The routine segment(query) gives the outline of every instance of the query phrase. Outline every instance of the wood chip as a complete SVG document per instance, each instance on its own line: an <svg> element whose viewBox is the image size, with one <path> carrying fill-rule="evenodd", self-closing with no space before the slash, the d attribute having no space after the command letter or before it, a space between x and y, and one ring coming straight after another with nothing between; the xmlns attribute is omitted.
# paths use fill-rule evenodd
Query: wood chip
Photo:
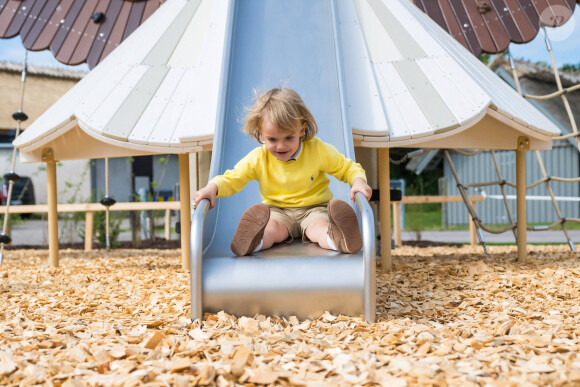
<svg viewBox="0 0 580 387"><path fill-rule="evenodd" d="M192 362L190 358L184 357L178 357L176 356L171 359L170 367L169 368L171 372L178 372L189 368L192 364Z"/></svg>
<svg viewBox="0 0 580 387"><path fill-rule="evenodd" d="M258 368L260 369L254 370L254 374L249 380L250 382L260 384L265 384L267 385L275 382L278 378L278 373L273 371L270 369L263 367Z"/></svg>
<svg viewBox="0 0 580 387"><path fill-rule="evenodd" d="M161 331L156 331L146 342L145 344L145 348L150 349L152 350L156 348L159 343L163 340L164 336L164 335Z"/></svg>
<svg viewBox="0 0 580 387"><path fill-rule="evenodd" d="M256 332L260 329L259 322L255 319L242 316L238 321L238 325L244 330L248 332Z"/></svg>
<svg viewBox="0 0 580 387"><path fill-rule="evenodd" d="M253 353L249 349L242 345L235 352L233 356L233 360L231 365L232 373L239 376L243 373L245 366L253 360Z"/></svg>
<svg viewBox="0 0 580 387"><path fill-rule="evenodd" d="M12 359L8 354L4 352L0 352L0 375L4 375L12 373L16 368L16 365Z"/></svg>
<svg viewBox="0 0 580 387"><path fill-rule="evenodd" d="M114 359L106 349L100 349L94 353L93 356L96 361L100 363L108 362Z"/></svg>
<svg viewBox="0 0 580 387"><path fill-rule="evenodd" d="M182 269L179 250L97 250L89 253L73 250L61 250L60 268L49 267L47 250L7 250L0 274L0 385L55 385L59 386L136 385L214 385L222 387L236 385L380 385L403 386L426 385L577 385L580 381L580 299L580 271L577 254L569 252L567 246L528 246L529 260L517 262L515 247L489 246L490 257L468 246L419 248L404 246L393 251L393 271L377 271L377 312L375 324L367 324L361 316L345 316L328 312L310 320L301 320L294 316L232 316L224 312L206 313L202 322L189 320L189 272Z"/></svg>

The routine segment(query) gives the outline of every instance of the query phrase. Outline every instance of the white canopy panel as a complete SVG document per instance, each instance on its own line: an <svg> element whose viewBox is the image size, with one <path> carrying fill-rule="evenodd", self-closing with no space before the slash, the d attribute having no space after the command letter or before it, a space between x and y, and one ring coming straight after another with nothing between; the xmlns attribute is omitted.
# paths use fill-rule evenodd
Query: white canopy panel
<svg viewBox="0 0 580 387"><path fill-rule="evenodd" d="M14 143L29 161L37 160L40 148L57 146L56 138L74 134L74 142L59 140L58 144L82 144L84 133L93 139L86 144L103 144L98 152L103 158L127 148L127 154L196 152L211 143L223 110L220 91L227 87L227 64L233 19L235 0L169 0L101 63L27 129ZM492 122L547 144L560 130L408 0L327 0L336 3L340 35L337 56L342 59L346 98L353 135L363 146L376 147L409 146L427 146L470 129L478 130L478 123L485 122L481 129L487 130ZM83 158L83 149L60 151L54 148L55 158ZM463 133L460 143L447 142L452 146L477 148L482 145ZM279 49L284 50L284 42L280 42Z"/></svg>
<svg viewBox="0 0 580 387"><path fill-rule="evenodd" d="M498 77L425 14L406 0L354 0L346 2L338 2L339 6L346 85L353 133L363 146L424 146L435 139L452 136L477 124L487 115L524 134L546 141L560 132L556 125L538 111L527 101ZM466 146L477 148L479 144L475 143Z"/></svg>
<svg viewBox="0 0 580 387"><path fill-rule="evenodd" d="M178 153L200 151L204 145L211 144L218 114L218 96L221 84L230 1L220 0L172 0L167 2L103 61L31 125L14 143L20 149L26 162L29 152L28 162L38 158L40 148L56 145L55 138L62 136L73 137L67 144L78 143L83 131L88 136L101 141L102 148L97 153L106 158L110 153L118 156L120 148L127 148L127 154ZM82 152L69 149L61 151L55 150L55 156L60 159L64 157L82 158ZM86 142L95 146L94 140Z"/></svg>

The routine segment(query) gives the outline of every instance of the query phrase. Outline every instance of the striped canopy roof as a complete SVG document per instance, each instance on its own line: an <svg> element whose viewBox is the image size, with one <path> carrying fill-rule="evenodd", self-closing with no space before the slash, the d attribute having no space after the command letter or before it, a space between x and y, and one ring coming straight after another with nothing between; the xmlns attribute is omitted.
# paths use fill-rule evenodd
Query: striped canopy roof
<svg viewBox="0 0 580 387"><path fill-rule="evenodd" d="M43 148L52 147L58 160L157 153L180 153L198 151L211 144L218 120L224 109L219 93L227 89L227 75L223 71L229 54L235 2L231 0L169 0L102 62L25 131L14 143L20 149L25 160L40 161ZM502 142L504 136L492 138L490 130L511 130L548 145L552 136L560 132L557 127L482 64L427 16L407 0L337 0L344 79L350 122L355 140L367 147L420 146L512 149L516 144Z"/></svg>

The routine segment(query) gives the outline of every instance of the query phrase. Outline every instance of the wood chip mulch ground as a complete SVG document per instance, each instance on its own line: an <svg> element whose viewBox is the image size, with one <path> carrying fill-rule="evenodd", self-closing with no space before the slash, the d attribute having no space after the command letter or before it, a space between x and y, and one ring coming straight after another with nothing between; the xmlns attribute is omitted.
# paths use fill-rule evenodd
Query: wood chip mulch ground
<svg viewBox="0 0 580 387"><path fill-rule="evenodd" d="M568 246L531 246L528 262L520 263L515 261L515 247L489 247L490 257L471 247L439 247L421 248L405 246L394 251L394 271L378 273L377 322L369 325L360 317L338 316L326 313L315 320L300 321L294 317L250 316L237 318L222 312L192 324L189 318L189 274L180 267L179 250L118 250L87 253L76 250L61 251L60 268L49 268L46 250L7 250L0 272L0 385L96 386L283 385L323 386L354 385L513 386L542 385L565 386L580 385L580 255L568 251Z"/></svg>

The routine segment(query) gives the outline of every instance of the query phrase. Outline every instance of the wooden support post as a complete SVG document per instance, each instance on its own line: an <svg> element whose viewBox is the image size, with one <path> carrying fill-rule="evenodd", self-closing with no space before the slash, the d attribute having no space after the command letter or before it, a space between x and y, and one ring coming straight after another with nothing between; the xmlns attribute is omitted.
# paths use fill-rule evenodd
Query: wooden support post
<svg viewBox="0 0 580 387"><path fill-rule="evenodd" d="M189 154L179 154L180 195L180 211L181 241L182 263L182 267L185 269L190 270L190 253L191 211L190 190L189 167Z"/></svg>
<svg viewBox="0 0 580 387"><path fill-rule="evenodd" d="M49 245L49 261L51 266L58 267L59 264L58 227L57 196L57 187L56 164L54 157L53 151L51 148L47 148L42 151L42 160L46 162L47 172L47 190L48 212L48 223Z"/></svg>
<svg viewBox="0 0 580 387"><path fill-rule="evenodd" d="M6 225L4 232L6 235L11 236L12 236L12 224L10 216L11 212L12 214L12 209L6 216L7 216Z"/></svg>
<svg viewBox="0 0 580 387"><path fill-rule="evenodd" d="M381 265L384 270L392 270L391 245L391 231L390 186L389 153L389 148L379 148L378 152L379 176L379 189L380 193L379 210L379 216L381 228Z"/></svg>
<svg viewBox="0 0 580 387"><path fill-rule="evenodd" d="M477 246L477 229L475 223L470 215L468 215L469 221L470 246L475 247ZM470 203L475 212L477 213L477 202L471 201L470 202Z"/></svg>
<svg viewBox="0 0 580 387"><path fill-rule="evenodd" d="M516 180L517 214L517 260L521 262L526 260L527 256L527 224L526 201L526 161L525 159L526 151L530 149L530 142L528 138L524 136L518 137L518 139L516 154Z"/></svg>
<svg viewBox="0 0 580 387"><path fill-rule="evenodd" d="M85 214L85 233L84 250L87 251L92 251L93 247L93 226L94 212L92 211L87 211Z"/></svg>
<svg viewBox="0 0 580 387"><path fill-rule="evenodd" d="M168 242L171 238L171 210L167 209L166 208L165 215L165 238Z"/></svg>
<svg viewBox="0 0 580 387"><path fill-rule="evenodd" d="M396 247L402 246L402 226L401 228L402 221L401 216L402 218L401 203L399 202L393 202L393 225L394 243Z"/></svg>

